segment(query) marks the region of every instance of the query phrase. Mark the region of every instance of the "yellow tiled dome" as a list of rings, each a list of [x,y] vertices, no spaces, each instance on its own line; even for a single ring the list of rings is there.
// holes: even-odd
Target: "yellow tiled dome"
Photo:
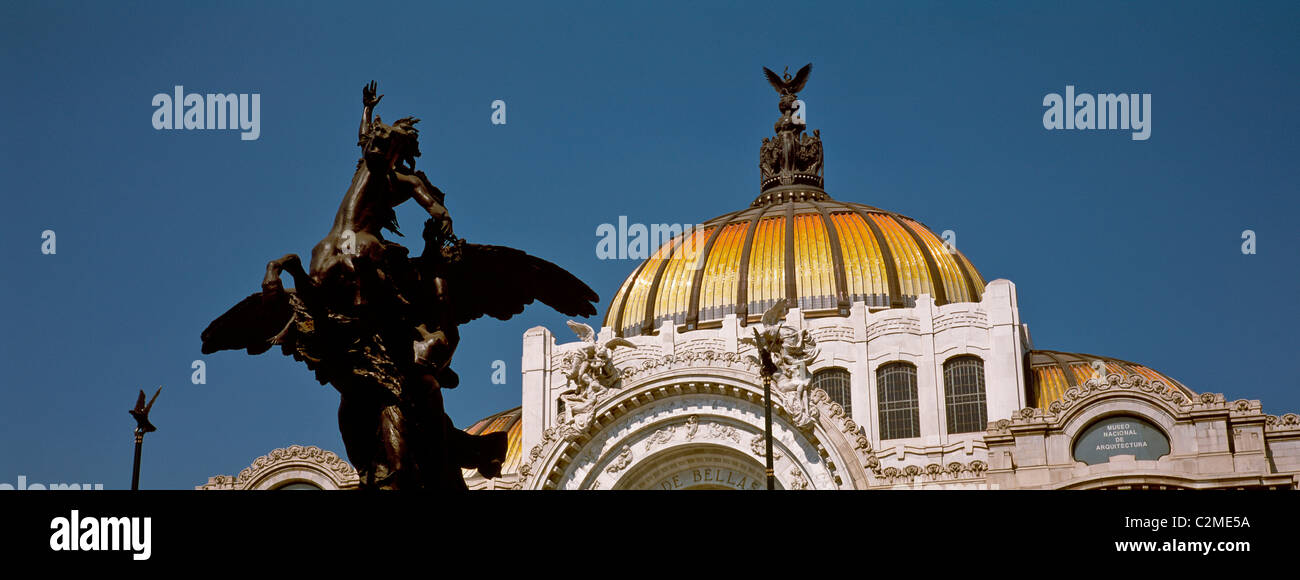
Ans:
[[[755,320],[780,299],[808,313],[847,315],[850,304],[861,301],[869,308],[911,307],[920,294],[930,294],[937,304],[979,301],[986,282],[961,252],[947,250],[942,240],[921,223],[900,214],[865,205],[835,201],[818,187],[793,185],[764,193],[750,208],[720,216],[664,244],[631,273],[613,299],[603,322],[623,337],[653,333],[666,320],[689,331],[734,313],[744,322]]]

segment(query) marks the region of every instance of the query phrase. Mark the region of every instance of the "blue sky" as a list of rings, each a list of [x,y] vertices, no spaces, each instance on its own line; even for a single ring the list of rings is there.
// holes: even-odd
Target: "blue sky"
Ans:
[[[833,197],[898,211],[957,235],[957,244],[987,279],[1013,280],[1037,347],[1112,356],[1150,365],[1199,390],[1262,400],[1266,413],[1300,412],[1300,379],[1293,369],[1300,342],[1297,136],[1300,50],[1295,3],[1077,3],[904,3],[847,5],[791,2],[388,4],[357,6],[278,2],[196,6],[172,3],[6,3],[1,7],[4,138],[0,145],[6,227],[1,228],[0,337],[0,482],[99,482],[112,489],[129,487],[132,438],[128,410],[138,389],[164,386],[145,448],[144,488],[187,488],[238,470],[271,449],[298,442],[343,451],[336,424],[337,395],[299,364],[276,353],[200,355],[198,335],[210,320],[257,288],[266,261],[291,251],[305,256],[327,231],[354,169],[361,86],[374,78],[385,95],[379,115],[421,117],[421,167],[446,194],[459,234],[471,241],[518,247],[567,267],[608,300],[637,262],[596,259],[596,227],[604,222],[697,223],[747,205],[757,195],[757,148],[779,113],[759,67],[816,65],[803,100],[826,145],[826,187]],[[454,364],[463,386],[446,394],[448,411],[459,426],[520,403],[521,334],[543,324],[567,340],[563,316],[537,306],[512,321],[479,320],[466,327]],[[242,142],[234,131],[155,131],[151,98],[179,84],[188,91],[261,94],[261,136]],[[1046,131],[1042,98],[1068,86],[1082,93],[1152,93],[1152,138],[1136,142],[1124,131]],[[420,209],[399,210],[406,239],[418,245]],[[508,385],[490,384],[492,360],[507,362]],[[507,103],[507,125],[490,124],[492,100]],[[1241,235],[1248,228],[1257,234],[1257,254],[1243,256]],[[207,364],[207,384],[191,385],[191,362]],[[57,255],[39,251],[46,228],[57,234]]]

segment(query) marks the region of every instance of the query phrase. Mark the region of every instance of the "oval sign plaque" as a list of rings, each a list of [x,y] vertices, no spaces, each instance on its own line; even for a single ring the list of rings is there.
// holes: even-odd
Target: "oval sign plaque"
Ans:
[[[1168,440],[1162,431],[1144,419],[1133,416],[1112,416],[1097,421],[1084,430],[1076,439],[1074,446],[1074,458],[1089,465],[1109,462],[1110,457],[1118,455],[1133,455],[1138,460],[1155,460],[1171,452]]]

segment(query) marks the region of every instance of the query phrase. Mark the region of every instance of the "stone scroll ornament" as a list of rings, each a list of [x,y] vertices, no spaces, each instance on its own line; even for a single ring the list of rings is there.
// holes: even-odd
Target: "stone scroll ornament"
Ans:
[[[614,364],[612,352],[619,347],[637,348],[635,344],[623,338],[614,338],[600,342],[594,329],[586,324],[570,320],[566,323],[583,343],[580,349],[567,358],[566,380],[572,388],[560,397],[566,403],[559,423],[581,430],[586,428],[598,404],[620,386],[619,372]]]
[[[474,468],[488,478],[499,475],[508,442],[504,432],[475,437],[455,428],[444,411],[441,388],[455,388],[460,381],[449,365],[459,340],[458,326],[485,315],[506,321],[537,300],[568,316],[593,316],[598,296],[578,278],[554,264],[513,248],[468,243],[454,235],[444,196],[414,164],[420,153],[416,118],[406,117],[388,125],[372,113],[382,97],[373,81],[363,88],[363,115],[358,138],[363,153],[328,234],[314,248],[306,271],[294,253],[268,263],[260,291],[251,295],[212,322],[202,333],[202,353],[242,349],[256,356],[278,345],[282,353],[306,364],[321,384],[331,384],[340,394],[339,427],[349,460],[358,472],[361,489],[466,489],[460,468]],[[382,237],[385,229],[399,235],[394,207],[412,199],[430,214],[423,229],[424,252],[412,258],[406,248]],[[293,277],[294,288],[283,287],[282,271]]]
[[[763,315],[761,323],[753,329],[753,338],[742,338],[741,342],[756,348],[758,356],[750,355],[749,360],[760,368],[761,373],[772,378],[775,387],[774,392],[798,428],[809,429],[820,415],[817,406],[810,401],[810,386],[813,381],[807,367],[816,360],[819,353],[816,343],[807,330],[800,332],[785,326],[782,322],[788,310],[785,301],[779,301]]]

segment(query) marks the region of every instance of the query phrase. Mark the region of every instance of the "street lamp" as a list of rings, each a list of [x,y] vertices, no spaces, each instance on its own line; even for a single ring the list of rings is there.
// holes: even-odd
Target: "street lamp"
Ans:
[[[786,304],[782,301],[766,312],[762,317],[761,332],[758,327],[753,329],[754,338],[741,339],[744,343],[754,345],[758,356],[750,359],[757,364],[764,384],[766,466],[767,490],[775,490],[775,479],[773,454],[772,403],[771,384],[779,369],[777,361],[781,359],[784,349],[780,322],[787,313]]]
[[[129,414],[136,420],[137,425],[134,431],[135,441],[134,459],[131,490],[138,490],[141,455],[143,439],[146,433],[155,431],[156,427],[149,422],[148,415],[149,411],[160,393],[162,387],[159,387],[154,396],[145,404],[145,392],[141,389],[134,409],[129,410]]]

